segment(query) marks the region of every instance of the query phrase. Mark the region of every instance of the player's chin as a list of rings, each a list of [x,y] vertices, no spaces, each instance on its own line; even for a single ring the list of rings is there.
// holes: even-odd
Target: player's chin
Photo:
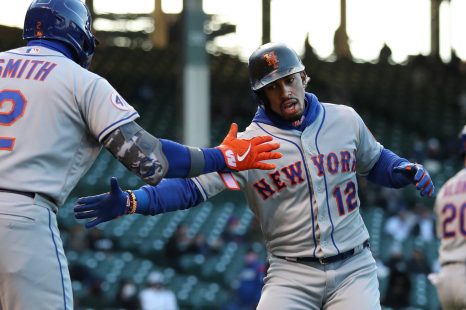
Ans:
[[[303,112],[301,111],[293,113],[282,113],[282,118],[287,121],[290,122],[294,122],[300,120],[303,114]]]
[[[294,122],[300,120],[304,112],[302,106],[296,103],[297,104],[295,104],[291,106],[282,106],[281,113],[281,117],[285,120],[290,122]]]

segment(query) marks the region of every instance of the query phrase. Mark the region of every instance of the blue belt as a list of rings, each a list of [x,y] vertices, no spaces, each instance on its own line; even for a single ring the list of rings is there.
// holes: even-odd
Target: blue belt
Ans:
[[[344,260],[354,255],[356,251],[356,247],[352,249],[334,256],[326,257],[296,257],[274,256],[278,258],[284,259],[288,261],[301,263],[299,262],[318,262],[321,264],[329,264]],[[369,240],[367,240],[362,244],[362,248],[365,248],[370,246]]]

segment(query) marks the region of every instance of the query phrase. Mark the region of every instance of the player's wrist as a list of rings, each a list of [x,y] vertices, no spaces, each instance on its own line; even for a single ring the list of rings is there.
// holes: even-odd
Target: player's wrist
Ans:
[[[149,196],[147,192],[147,191],[142,188],[133,191],[134,194],[136,199],[137,205],[137,207],[135,213],[144,215],[148,215],[150,214],[149,203]]]
[[[226,166],[226,160],[222,152],[218,147],[213,147],[215,148],[203,148],[201,149],[204,155],[205,163],[204,167],[203,174],[212,172],[221,171],[225,170]]]
[[[127,190],[125,191],[126,195],[126,201],[125,210],[124,214],[132,214],[136,213],[137,205],[137,200],[135,195],[133,191],[131,190]]]

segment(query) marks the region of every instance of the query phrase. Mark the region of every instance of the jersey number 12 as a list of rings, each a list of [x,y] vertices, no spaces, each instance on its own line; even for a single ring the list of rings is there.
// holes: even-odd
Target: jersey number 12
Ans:
[[[347,206],[348,213],[354,210],[358,207],[356,193],[357,195],[356,184],[351,181],[349,181],[346,185],[345,190],[344,188],[343,192],[345,196],[346,208]],[[336,186],[334,190],[333,191],[333,195],[336,201],[336,202],[338,209],[339,215],[342,216],[346,214],[346,209],[345,211],[344,203],[340,186]]]

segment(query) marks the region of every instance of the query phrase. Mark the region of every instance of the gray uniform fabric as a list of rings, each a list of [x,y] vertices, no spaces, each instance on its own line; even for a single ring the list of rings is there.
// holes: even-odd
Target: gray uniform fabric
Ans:
[[[340,310],[354,309],[363,310],[369,310],[380,309],[379,294],[375,262],[369,249],[366,248],[346,260],[324,265],[317,262],[309,263],[294,263],[272,256],[270,260],[270,266],[267,273],[260,303],[256,309],[260,310],[276,309],[301,310],[319,310],[323,309]]]
[[[15,118],[8,126],[4,120],[0,126],[0,137],[10,137],[15,139],[13,150],[0,152],[0,188],[37,192],[53,198],[57,205],[62,205],[71,191],[84,173],[90,168],[101,148],[99,141],[114,129],[137,118],[138,114],[114,89],[106,80],[84,69],[59,53],[43,47],[25,47],[0,54],[0,90],[3,94],[4,101],[1,108],[3,113],[19,110],[18,102],[13,103],[6,91],[11,90],[22,95],[25,105],[21,112],[23,116]],[[16,69],[8,69],[16,64]]]
[[[322,103],[323,108],[313,123],[302,132],[295,130],[285,130],[261,123],[252,123],[240,137],[245,138],[267,134],[272,136],[275,142],[279,142],[282,158],[273,162],[277,165],[276,171],[251,170],[226,174],[208,174],[193,179],[205,199],[213,196],[226,189],[240,189],[245,192],[249,207],[259,220],[271,262],[260,303],[259,309],[318,309],[325,303],[324,309],[380,309],[378,285],[374,260],[367,249],[345,260],[322,267],[317,263],[306,264],[286,261],[275,256],[296,257],[331,257],[361,246],[370,237],[359,212],[357,174],[366,176],[379,158],[383,147],[375,139],[356,112],[350,107],[326,103]],[[361,290],[369,293],[362,297]],[[319,294],[315,289],[321,289]]]
[[[24,310],[73,309],[72,290],[68,266],[58,228],[55,214],[53,208],[48,201],[37,195],[34,199],[23,195],[8,193],[0,193],[0,246],[2,250],[0,256],[0,309],[17,310]]]
[[[24,47],[0,53],[0,189],[30,192],[35,198],[0,191],[0,309],[72,309],[73,305],[71,287],[66,260],[57,226],[55,212],[64,202],[73,188],[94,162],[101,148],[100,141],[114,129],[137,118],[138,114],[115,90],[105,79],[84,69],[58,52],[42,47]]]
[[[440,190],[436,198],[435,205],[435,210],[437,218],[437,234],[441,242],[439,252],[439,261],[441,265],[441,269],[436,284],[439,298],[444,310],[461,310],[466,309],[466,168],[464,168],[445,183]]]

